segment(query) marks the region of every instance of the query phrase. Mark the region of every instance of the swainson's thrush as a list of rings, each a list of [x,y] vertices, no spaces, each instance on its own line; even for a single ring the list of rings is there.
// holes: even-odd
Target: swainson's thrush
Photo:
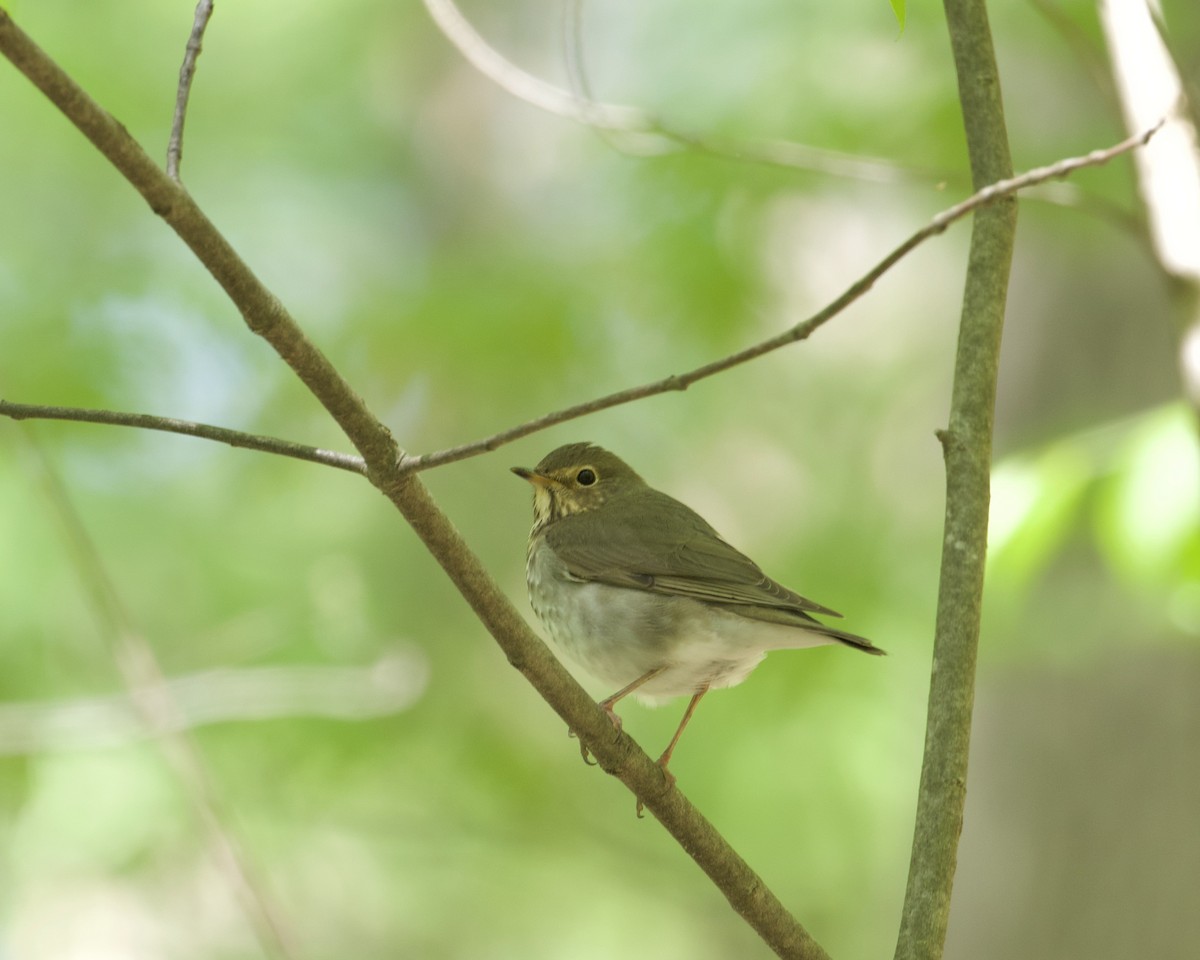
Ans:
[[[710,689],[732,686],[745,679],[768,651],[840,643],[874,655],[885,653],[866,639],[820,623],[809,614],[841,615],[801,596],[766,576],[754,562],[727,543],[705,520],[687,506],[650,486],[620,458],[590,443],[575,443],[553,450],[534,469],[512,468],[534,486],[534,521],[527,552],[527,582],[531,604],[555,643],[590,674],[620,689],[599,704],[619,728],[614,705],[629,693],[652,705],[684,694],[692,697],[679,726],[658,762],[665,772],[677,742],[702,696]]]

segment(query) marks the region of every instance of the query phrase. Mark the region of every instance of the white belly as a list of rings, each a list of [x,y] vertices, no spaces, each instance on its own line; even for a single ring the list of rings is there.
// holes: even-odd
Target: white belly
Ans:
[[[769,650],[822,645],[832,642],[829,637],[793,627],[754,620],[696,600],[568,579],[562,565],[545,549],[533,550],[527,572],[531,604],[555,643],[569,659],[612,688],[612,693],[657,668],[662,671],[633,694],[645,703],[656,704],[703,689],[733,686],[744,680]]]

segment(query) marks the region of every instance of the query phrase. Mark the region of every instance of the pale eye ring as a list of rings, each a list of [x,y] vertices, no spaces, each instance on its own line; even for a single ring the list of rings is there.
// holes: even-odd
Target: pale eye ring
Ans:
[[[577,483],[582,486],[590,486],[596,483],[597,479],[596,473],[590,468],[585,467],[578,472],[576,476]]]

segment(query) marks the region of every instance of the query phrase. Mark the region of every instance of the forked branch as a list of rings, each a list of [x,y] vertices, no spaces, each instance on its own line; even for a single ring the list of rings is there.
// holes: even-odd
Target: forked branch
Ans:
[[[954,222],[987,205],[1031,187],[1065,177],[1082,168],[1102,165],[1149,142],[1165,121],[1160,120],[1151,127],[1112,146],[1062,160],[989,185],[968,198],[940,212],[855,281],[841,295],[812,316],[773,337],[689,371],[625,389],[533,418],[481,439],[426,454],[402,456],[398,468],[403,473],[423,471],[489,452],[516,440],[567,421],[658,394],[685,389],[695,383],[807,337],[867,293],[880,278],[925,241],[943,232]],[[75,420],[172,432],[213,440],[235,446],[305,460],[365,474],[365,462],[358,457],[205,424],[145,414],[21,404],[0,400],[0,414],[15,419],[48,419]]]
[[[399,450],[392,437],[322,353],[313,345],[279,301],[269,292],[179,184],[166,175],[113,117],[103,110],[0,9],[0,51],[74,123],[186,243],[225,290],[252,331],[265,339],[329,412],[364,458],[368,478],[399,510],[515,666],[553,708],[605,770],[622,781],[672,835],[764,941],[781,957],[822,960],[825,952],[746,863],[679,790],[667,784],[658,765],[627,735],[614,731],[610,720],[532,631],[430,495],[418,477],[399,471]]]

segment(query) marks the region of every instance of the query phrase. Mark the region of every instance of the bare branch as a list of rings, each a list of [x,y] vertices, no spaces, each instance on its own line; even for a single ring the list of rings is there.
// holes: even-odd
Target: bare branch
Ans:
[[[203,35],[213,11],[213,0],[198,0],[193,25],[186,47],[180,71],[177,95],[167,153],[166,171],[169,177],[177,182],[180,178],[179,172],[182,156],[183,129],[197,60],[202,48]]]
[[[112,411],[14,403],[0,399],[0,416],[6,416],[14,420],[45,419],[87,422],[123,426],[181,434],[215,441],[239,448],[250,449],[312,462],[363,475],[366,475],[366,465],[361,457],[299,444],[276,438],[251,434],[216,426],[153,415]]]
[[[564,422],[639,399],[671,391],[684,390],[694,383],[807,337],[866,293],[892,267],[923,242],[941,233],[957,220],[978,209],[1033,185],[1064,177],[1081,168],[1103,164],[1148,142],[1163,124],[1162,119],[1154,126],[1111,147],[1070,158],[991,184],[965,200],[939,213],[927,224],[894,249],[822,310],[785,331],[745,349],[684,373],[620,391],[539,417],[479,440],[431,453],[403,458],[400,468],[407,472],[423,470],[494,450],[512,441]]]

